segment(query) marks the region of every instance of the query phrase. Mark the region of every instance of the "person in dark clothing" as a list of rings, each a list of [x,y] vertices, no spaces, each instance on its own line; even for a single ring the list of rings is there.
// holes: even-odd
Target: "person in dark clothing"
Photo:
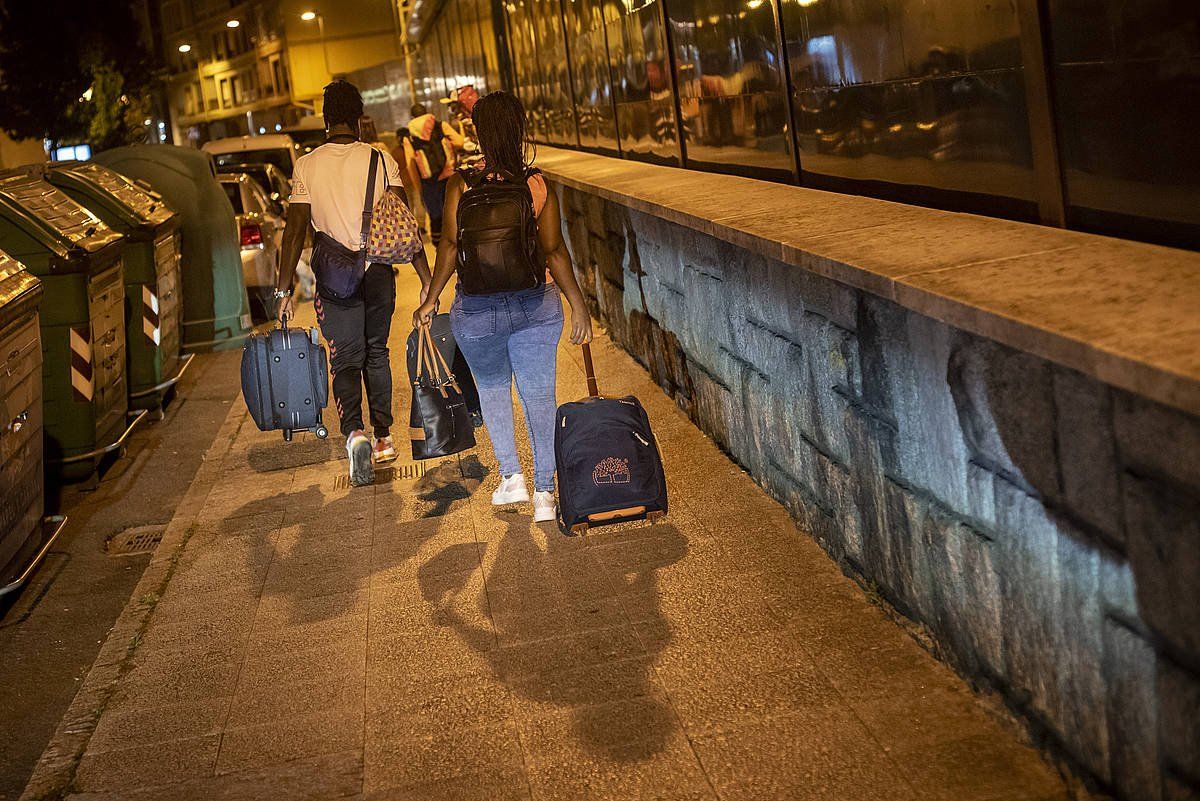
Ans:
[[[373,463],[395,460],[396,454],[390,433],[392,384],[388,337],[396,299],[395,274],[392,264],[370,263],[356,296],[341,299],[323,292],[319,270],[314,303],[321,331],[329,346],[334,397],[350,461],[350,481],[357,486],[373,481]],[[324,113],[328,142],[300,158],[295,165],[276,294],[280,300],[279,315],[283,321],[292,314],[291,279],[309,227],[352,251],[359,251],[364,198],[373,154],[379,153],[388,181],[376,175],[374,204],[389,190],[407,202],[397,161],[358,138],[359,121],[363,114],[362,98],[355,86],[338,79],[324,88]],[[430,271],[423,249],[414,257],[413,266],[422,281],[424,301],[430,282]],[[363,431],[362,396],[365,385],[374,442]]]

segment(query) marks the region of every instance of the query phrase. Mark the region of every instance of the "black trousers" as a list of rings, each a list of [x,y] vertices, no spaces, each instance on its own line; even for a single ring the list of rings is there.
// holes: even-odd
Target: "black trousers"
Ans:
[[[388,343],[391,321],[395,310],[396,292],[395,275],[392,265],[369,264],[358,295],[352,299],[338,299],[322,296],[319,285],[314,303],[320,329],[329,346],[333,391],[343,436],[364,428],[362,410],[362,391],[365,384],[371,423],[376,437],[388,436],[392,422],[392,380]]]

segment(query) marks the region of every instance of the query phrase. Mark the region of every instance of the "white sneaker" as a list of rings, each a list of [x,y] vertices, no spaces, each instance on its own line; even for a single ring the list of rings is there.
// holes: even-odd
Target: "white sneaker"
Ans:
[[[555,497],[553,492],[543,491],[536,491],[533,496],[533,522],[548,522],[557,520],[557,510]]]
[[[354,486],[366,486],[372,484],[374,479],[374,472],[371,455],[372,451],[371,441],[362,430],[355,430],[347,437],[346,446],[349,459],[350,484]]]
[[[517,473],[502,480],[499,486],[494,492],[492,498],[492,504],[498,506],[515,504],[529,501],[529,495],[523,474]]]

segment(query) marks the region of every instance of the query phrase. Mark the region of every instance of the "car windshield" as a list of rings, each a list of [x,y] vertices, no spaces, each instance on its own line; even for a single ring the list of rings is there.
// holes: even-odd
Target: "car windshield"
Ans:
[[[244,212],[240,190],[238,184],[234,182],[220,182],[233,208],[235,214],[241,214]]]
[[[283,148],[273,148],[269,149],[240,151],[229,153],[214,154],[214,159],[218,167],[247,163],[272,164],[280,168],[287,177],[291,177],[292,167],[290,150]]]

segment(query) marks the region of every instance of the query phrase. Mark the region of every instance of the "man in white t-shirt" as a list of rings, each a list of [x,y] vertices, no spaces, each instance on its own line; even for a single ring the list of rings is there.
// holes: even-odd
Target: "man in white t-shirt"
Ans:
[[[369,263],[357,293],[346,299],[323,291],[319,272],[314,302],[321,331],[329,346],[333,391],[350,461],[351,484],[360,485],[373,482],[373,463],[395,460],[396,454],[390,433],[392,380],[387,341],[396,300],[395,273],[391,264]],[[279,316],[285,320],[293,311],[291,292],[294,272],[310,224],[319,237],[327,237],[351,252],[360,252],[363,218],[372,154],[379,154],[383,167],[377,171],[372,208],[387,190],[395,192],[407,202],[398,165],[390,155],[358,140],[358,123],[363,114],[363,101],[356,87],[342,79],[325,86],[323,111],[328,141],[300,159],[295,164],[276,295],[280,301]],[[422,303],[430,282],[429,266],[422,249],[412,263],[422,282]],[[365,384],[374,442],[364,432],[362,397]]]

